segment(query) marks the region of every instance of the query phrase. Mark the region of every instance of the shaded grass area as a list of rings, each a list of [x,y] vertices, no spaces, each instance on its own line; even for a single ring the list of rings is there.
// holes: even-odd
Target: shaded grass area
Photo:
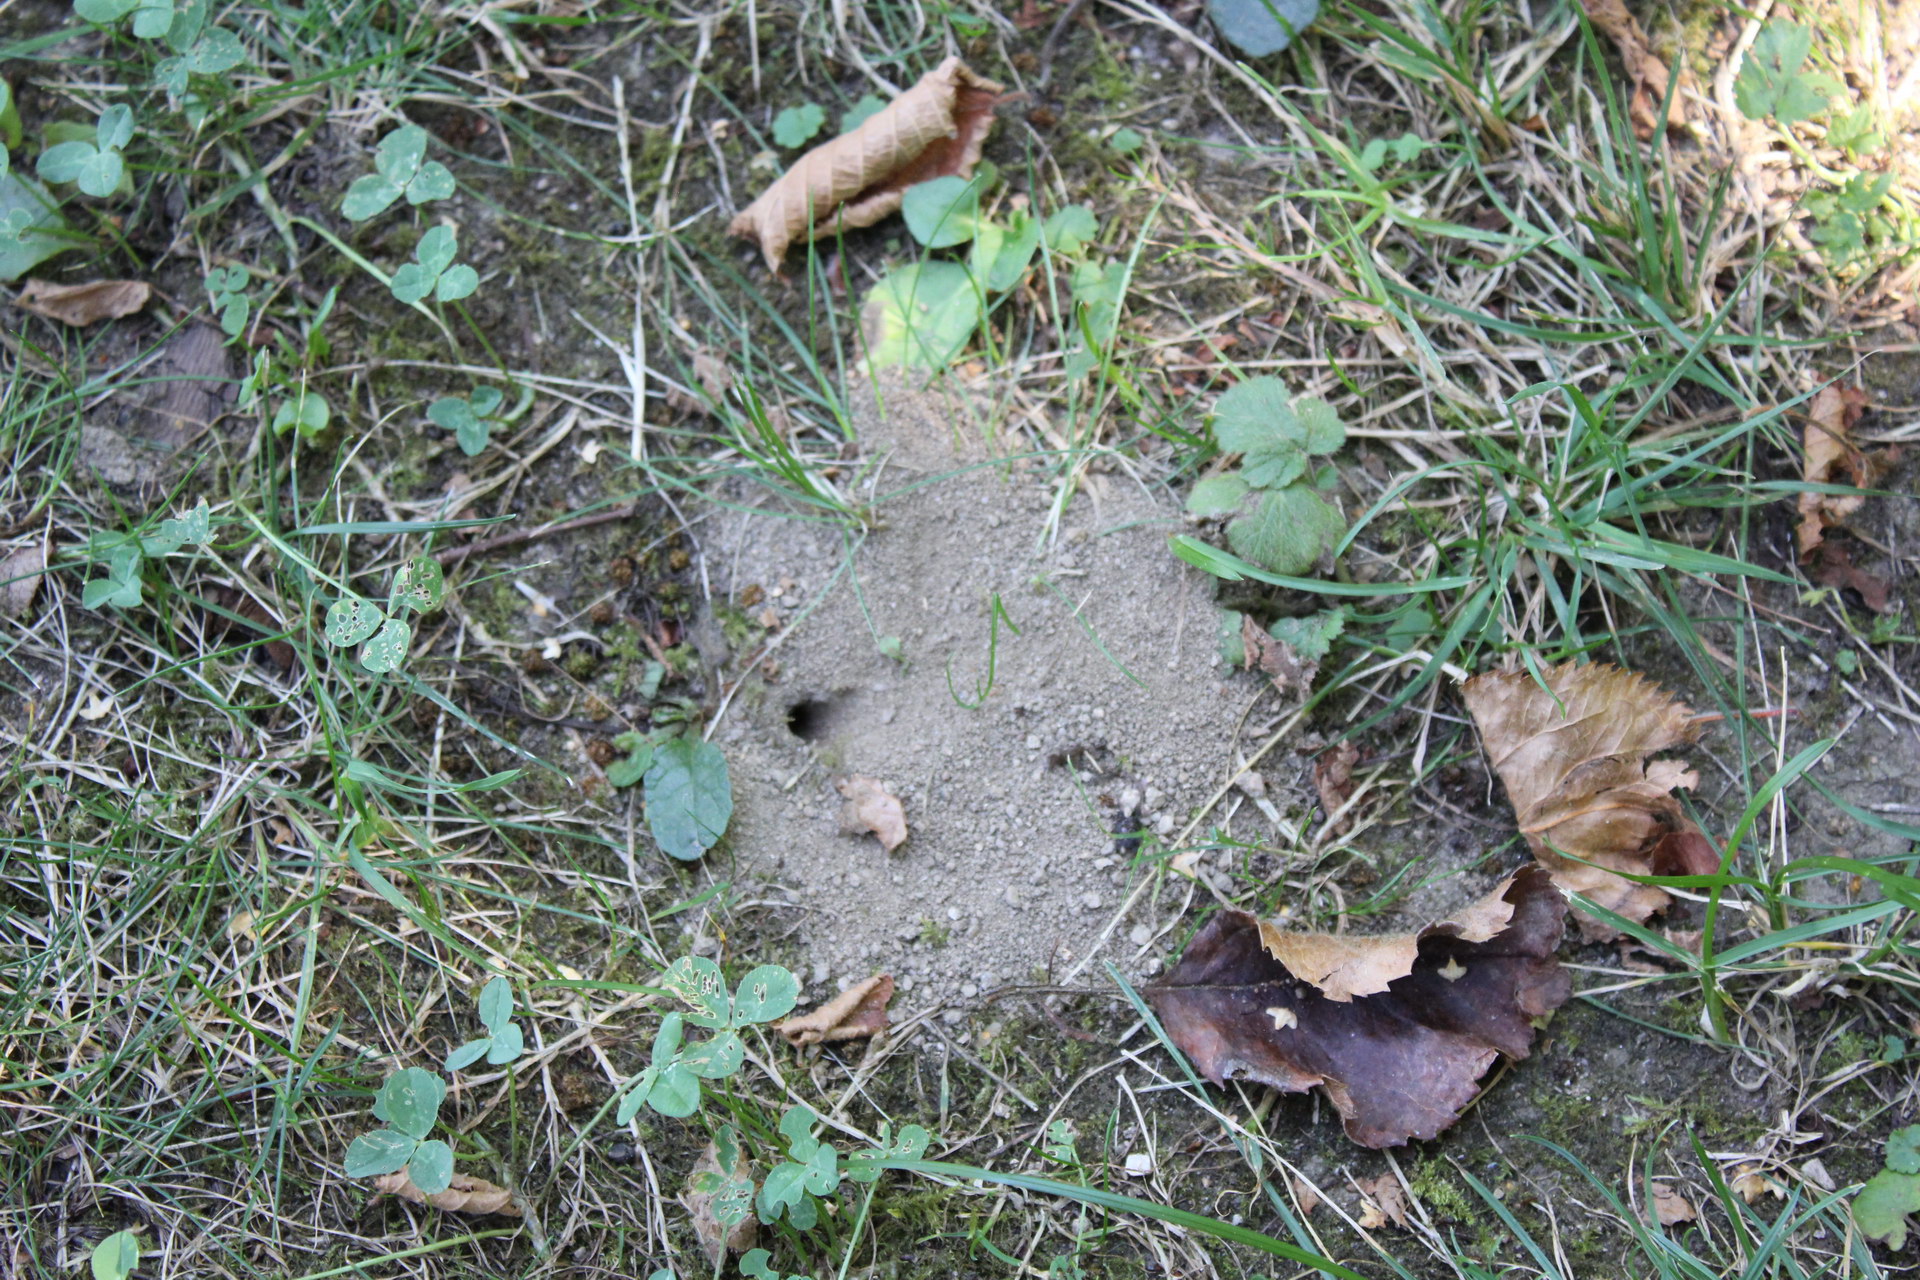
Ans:
[[[812,1232],[764,1231],[784,1268],[818,1274],[1268,1274],[1249,1230],[1369,1275],[1874,1273],[1841,1199],[1910,1108],[1912,1065],[1884,1041],[1911,1034],[1910,820],[1883,788],[1834,811],[1803,781],[1765,790],[1815,740],[1912,752],[1912,613],[1881,618],[1800,576],[1787,523],[1804,398],[1855,358],[1832,339],[1877,277],[1810,257],[1775,198],[1730,185],[1709,146],[1635,139],[1607,52],[1571,11],[1340,7],[1292,51],[1246,70],[1165,11],[1123,3],[1026,26],[990,7],[813,6],[681,11],[356,5],[213,15],[247,41],[236,75],[195,80],[206,122],[147,84],[157,53],[44,5],[12,15],[6,71],[33,129],[124,94],[142,107],[131,196],[63,206],[82,243],[52,273],[151,275],[168,295],[154,313],[92,337],[10,315],[3,434],[8,548],[39,546],[57,571],[7,624],[0,688],[9,819],[0,854],[0,1100],[6,1109],[4,1245],[23,1275],[69,1270],[107,1232],[137,1227],[156,1274],[354,1275],[379,1258],[421,1274],[703,1271],[679,1194],[720,1119],[775,1155],[780,1113],[804,1101],[849,1136],[912,1119],[937,1131],[931,1161],[854,1192]],[[1392,1158],[1342,1147],[1313,1101],[1198,1088],[1111,984],[908,1019],[881,1048],[801,1058],[768,1037],[699,1121],[610,1119],[666,1004],[644,989],[681,953],[806,970],[779,887],[743,878],[726,849],[687,869],[655,853],[632,795],[608,786],[593,751],[622,730],[716,717],[778,631],[710,592],[703,522],[742,478],[850,531],[883,516],[850,499],[859,301],[884,266],[916,255],[897,227],[851,235],[769,282],[718,231],[763,179],[771,112],[804,98],[837,110],[958,50],[1017,89],[991,155],[1037,208],[1089,201],[1101,220],[1092,260],[1125,283],[1105,347],[1076,373],[1072,283],[1051,270],[1002,302],[952,379],[1002,446],[1048,459],[1062,508],[1096,468],[1176,485],[1211,468],[1203,410],[1230,378],[1269,371],[1330,400],[1350,425],[1340,484],[1352,526],[1334,580],[1375,588],[1318,687],[1310,725],[1370,753],[1359,822],[1339,832],[1296,785],[1275,825],[1199,812],[1187,829],[1225,898],[1329,921],[1392,912],[1509,836],[1449,681],[1493,664],[1601,656],[1650,671],[1724,717],[1701,807],[1716,840],[1747,824],[1728,883],[1686,891],[1724,900],[1718,971],[1663,933],[1639,956],[1591,950],[1575,957],[1589,998],[1448,1137]],[[434,1063],[474,1033],[470,996],[493,971],[518,984],[531,1048],[516,1064],[463,1073],[450,1104],[461,1170],[511,1187],[533,1211],[517,1228],[367,1197],[340,1160],[390,1070]],[[258,399],[188,441],[151,441],[129,477],[111,480],[84,438],[104,397],[134,395],[147,356],[203,308],[207,268],[245,265],[252,311],[223,383],[265,366]],[[346,589],[382,599],[398,566],[420,553],[448,559],[454,588],[395,675],[375,678],[324,641],[321,611]],[[449,202],[349,226],[337,206],[377,137],[404,118],[425,125],[461,187]],[[81,607],[116,548],[205,497],[215,520],[207,543],[145,562],[139,608]],[[412,311],[384,283],[445,215],[483,278],[473,301]],[[489,385],[532,400],[472,458],[424,420],[426,402]],[[467,556],[463,542],[613,510],[627,518]],[[334,415],[316,439],[272,429],[282,403],[314,389]],[[1388,1176],[1409,1196],[1407,1221],[1370,1223],[1355,1182]],[[1872,519],[1890,577],[1910,544],[1912,512],[1891,502]],[[1701,1217],[1662,1228],[1645,1213],[1653,1177],[1685,1189]],[[1172,898],[1171,848],[1147,847],[1139,874]],[[1312,594],[1241,587],[1262,609],[1299,613]],[[1797,857],[1847,852],[1806,884],[1781,879]],[[1412,135],[1421,146],[1368,164],[1367,142]],[[1839,844],[1806,828],[1836,811],[1853,824]],[[1911,435],[1911,410],[1870,425],[1887,441]],[[1141,1211],[1123,1192],[1231,1227]],[[1127,123],[1149,135],[1133,153],[1102,136]],[[1749,1168],[1767,1184],[1750,1204],[1730,1183]]]

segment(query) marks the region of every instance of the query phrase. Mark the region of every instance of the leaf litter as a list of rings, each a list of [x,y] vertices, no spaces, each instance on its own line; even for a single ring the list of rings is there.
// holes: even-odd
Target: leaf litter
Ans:
[[[780,1022],[774,1029],[796,1047],[871,1037],[882,1033],[889,1025],[888,1007],[895,991],[895,981],[889,974],[880,974],[855,984],[812,1012]]]
[[[908,831],[903,804],[900,799],[887,790],[881,780],[856,774],[836,782],[836,789],[847,799],[841,810],[840,824],[842,832],[851,835],[870,833],[877,837],[883,849],[890,854],[907,841]]]
[[[372,1182],[377,1191],[445,1211],[520,1217],[522,1212],[509,1190],[482,1179],[454,1172],[447,1190],[429,1194],[414,1184],[406,1168],[396,1172],[376,1177]]]
[[[88,327],[103,320],[126,317],[143,309],[151,296],[151,285],[142,281],[107,280],[68,284],[59,284],[32,278],[14,299],[15,306],[71,327]]]
[[[1885,453],[1868,453],[1855,443],[1851,432],[1869,404],[1868,394],[1861,387],[1834,385],[1822,388],[1810,402],[1803,437],[1803,479],[1810,485],[1850,485],[1856,488],[1869,488],[1878,482],[1889,464]],[[1848,547],[1841,541],[1828,539],[1826,534],[1862,508],[1867,497],[1863,494],[1837,494],[1807,491],[1799,494],[1796,545],[1800,561],[1808,565],[1811,578],[1820,585],[1855,590],[1870,609],[1883,614],[1890,608],[1890,588],[1886,580],[1855,565]]]

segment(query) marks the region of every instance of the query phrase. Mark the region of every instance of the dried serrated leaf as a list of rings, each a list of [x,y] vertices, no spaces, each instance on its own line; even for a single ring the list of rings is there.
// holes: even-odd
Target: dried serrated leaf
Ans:
[[[888,791],[880,780],[856,774],[836,782],[836,788],[845,799],[840,816],[840,827],[844,834],[873,834],[878,838],[884,850],[891,853],[907,840],[908,830],[902,802]]]
[[[524,1215],[508,1190],[481,1179],[458,1173],[453,1174],[447,1190],[432,1195],[421,1191],[404,1170],[375,1178],[373,1184],[378,1191],[442,1210],[472,1214],[492,1214],[517,1217]]]
[[[899,209],[906,189],[917,183],[948,175],[970,176],[992,124],[992,103],[1003,87],[972,72],[956,57],[950,57],[897,99],[847,132],[809,151],[731,222],[728,233],[757,240],[770,270],[778,271],[789,245],[873,224]]]
[[[1641,676],[1608,664],[1565,664],[1544,670],[1539,681],[1527,671],[1482,674],[1463,685],[1463,697],[1480,730],[1487,753],[1503,783],[1530,848],[1560,886],[1636,923],[1665,908],[1672,899],[1657,887],[1633,883],[1613,872],[1643,875],[1701,875],[1718,871],[1718,855],[1671,793],[1697,784],[1697,775],[1674,759],[1647,760],[1654,753],[1694,741],[1698,731],[1690,709]],[[1584,913],[1579,917],[1583,935],[1594,940],[1612,939],[1617,931]]]
[[[807,1014],[781,1022],[775,1029],[795,1047],[874,1036],[889,1026],[887,1007],[896,986],[890,975],[881,974],[850,987],[834,999]]]
[[[28,281],[14,301],[20,308],[70,326],[87,327],[102,320],[127,316],[141,310],[150,298],[151,285],[138,281],[95,281],[76,284],[61,284],[36,279]]]

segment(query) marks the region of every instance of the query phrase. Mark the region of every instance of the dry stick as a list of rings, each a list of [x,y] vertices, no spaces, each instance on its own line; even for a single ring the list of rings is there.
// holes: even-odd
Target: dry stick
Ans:
[[[637,514],[640,504],[636,501],[603,511],[561,522],[498,535],[436,553],[435,559],[444,567],[459,563],[470,555],[482,554],[517,545],[553,534],[629,518]]]

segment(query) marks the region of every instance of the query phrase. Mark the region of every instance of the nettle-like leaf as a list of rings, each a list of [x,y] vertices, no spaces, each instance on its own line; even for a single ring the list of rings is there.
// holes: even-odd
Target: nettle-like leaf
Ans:
[[[1886,1167],[1896,1172],[1907,1174],[1920,1174],[1920,1124],[1895,1130],[1886,1141],[1885,1158]]]
[[[1753,120],[1771,115],[1782,127],[1801,122],[1821,113],[1841,86],[1830,74],[1803,70],[1813,47],[1812,29],[1787,20],[1774,19],[1764,23],[1744,57],[1733,84],[1737,109]]]
[[[1252,487],[1245,478],[1236,470],[1202,479],[1194,484],[1185,507],[1190,514],[1204,518],[1225,516],[1236,512]]]
[[[703,740],[682,736],[658,745],[645,777],[646,814],[650,832],[665,853],[682,860],[695,860],[720,841],[729,825],[733,810],[733,797],[725,757],[718,748]]]
[[[440,162],[423,160],[428,138],[425,129],[411,123],[389,133],[375,150],[375,173],[360,177],[349,187],[340,210],[351,221],[363,221],[380,214],[404,194],[412,206],[451,196],[456,188],[452,174]]]
[[[1305,474],[1310,456],[1331,453],[1344,444],[1345,431],[1336,414],[1324,402],[1309,396],[1292,401],[1284,384],[1274,377],[1257,377],[1241,383],[1222,395],[1215,408],[1214,432],[1222,452],[1243,454],[1242,471],[1247,482],[1258,487],[1275,488],[1293,483]]]
[[[324,634],[329,643],[339,647],[350,647],[360,643],[376,632],[387,617],[377,605],[362,598],[349,596],[330,605],[326,615]]]
[[[1296,485],[1258,493],[1252,508],[1230,522],[1226,531],[1230,549],[1276,574],[1301,575],[1312,569],[1323,555],[1333,550],[1345,532],[1345,521],[1338,511],[1306,486]]]
[[[1348,614],[1344,607],[1336,607],[1303,617],[1289,617],[1276,620],[1268,629],[1268,635],[1288,646],[1300,658],[1313,663],[1321,662],[1330,651],[1333,642],[1344,632]]]

